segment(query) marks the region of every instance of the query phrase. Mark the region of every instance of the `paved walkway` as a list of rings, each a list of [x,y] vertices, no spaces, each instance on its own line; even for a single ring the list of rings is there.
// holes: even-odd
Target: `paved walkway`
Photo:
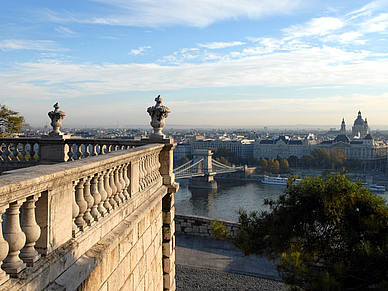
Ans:
[[[265,258],[254,256],[243,256],[242,252],[237,249],[231,244],[225,241],[202,237],[199,236],[176,233],[176,264],[179,265],[198,268],[219,270],[231,273],[247,275],[267,279],[280,281],[280,278],[277,273],[275,266]]]

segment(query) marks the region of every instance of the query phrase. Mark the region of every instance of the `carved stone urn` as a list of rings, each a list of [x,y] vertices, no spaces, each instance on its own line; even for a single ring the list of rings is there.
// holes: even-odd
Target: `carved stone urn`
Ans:
[[[170,109],[167,107],[162,105],[163,100],[159,94],[155,99],[156,103],[156,105],[154,106],[148,107],[147,111],[150,115],[151,119],[150,125],[152,126],[154,130],[154,134],[151,134],[150,138],[155,139],[162,139],[165,137],[163,133],[162,135],[162,130],[165,124],[165,118],[167,118],[169,113],[170,113]]]
[[[66,115],[64,112],[59,110],[59,106],[57,102],[53,107],[54,107],[55,110],[48,112],[48,116],[50,117],[51,121],[51,126],[53,127],[53,131],[49,133],[49,136],[52,137],[60,137],[64,134],[60,131],[60,127],[62,126],[62,121]]]

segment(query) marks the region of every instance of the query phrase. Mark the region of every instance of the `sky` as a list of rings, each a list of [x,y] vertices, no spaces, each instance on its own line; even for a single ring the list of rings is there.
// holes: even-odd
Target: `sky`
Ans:
[[[172,111],[165,122],[171,126],[183,125],[188,126],[254,127],[290,125],[333,125],[339,128],[343,117],[349,130],[360,109],[372,129],[388,127],[388,0],[367,1],[309,0],[145,0],[17,1],[0,0],[0,102],[21,114],[31,126],[43,126],[50,123],[47,113],[57,101],[66,115],[62,127],[80,126],[84,127],[113,126],[133,127],[149,124],[148,107],[153,106],[155,97],[161,95],[164,103]]]

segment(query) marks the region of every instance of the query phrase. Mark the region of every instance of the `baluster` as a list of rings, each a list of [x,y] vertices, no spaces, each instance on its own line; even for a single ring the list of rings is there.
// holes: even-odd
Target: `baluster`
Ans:
[[[27,145],[27,143],[23,143],[22,145],[21,143],[22,149],[21,153],[22,157],[20,160],[20,161],[25,162],[29,161],[27,159],[27,153],[28,153],[26,149]]]
[[[86,158],[88,158],[90,155],[89,144],[84,144],[84,152],[83,156]]]
[[[21,230],[20,225],[19,215],[20,211],[19,210],[22,205],[22,201],[15,201],[17,202],[10,203],[8,208],[5,213],[4,228],[4,232],[3,232],[5,240],[8,242],[9,250],[8,255],[5,259],[3,263],[2,267],[8,274],[12,275],[16,275],[26,267],[25,263],[19,258],[19,254],[24,245],[26,241],[26,237],[23,231]]]
[[[109,204],[110,205],[108,201],[107,200],[108,195],[105,189],[104,188],[104,171],[102,171],[99,176],[98,181],[98,192],[99,192],[101,196],[101,200],[98,206],[98,211],[100,212],[101,216],[105,217],[107,213],[108,208],[106,206],[105,208],[105,203]]]
[[[4,160],[7,161],[11,161],[10,157],[11,153],[10,148],[10,143],[5,143],[5,147],[4,145],[5,149],[4,152],[5,156]]]
[[[4,154],[3,149],[3,145],[5,148],[5,146],[1,141],[0,143],[0,161],[4,161],[3,154]]]
[[[98,144],[94,144],[90,146],[92,146],[92,151],[91,155],[93,156],[97,156],[98,154],[97,150]]]
[[[29,149],[27,153],[28,157],[29,155],[29,160],[31,161],[35,161],[34,154],[35,153],[34,146],[35,144],[33,143],[28,144],[30,145]]]
[[[39,238],[41,233],[41,230],[39,226],[36,221],[35,214],[35,208],[36,208],[35,204],[41,194],[28,197],[26,201],[21,208],[21,227],[26,237],[26,242],[24,248],[20,252],[20,257],[27,266],[32,266],[40,258],[40,254],[35,250],[35,246],[36,242]]]
[[[3,235],[2,226],[2,215],[5,211],[5,207],[3,206],[4,207],[0,208],[0,285],[6,281],[9,277],[1,268],[1,267],[3,263],[2,261],[7,257],[9,249],[8,242],[4,239]]]
[[[92,178],[92,176],[90,176],[85,179],[84,188],[84,198],[87,204],[87,208],[85,212],[83,217],[86,222],[89,226],[94,222],[94,219],[90,212],[94,204],[94,199],[91,194],[91,184],[90,182]]]
[[[126,197],[123,192],[124,192],[125,186],[125,182],[123,176],[123,170],[125,165],[121,165],[119,168],[119,172],[118,176],[120,185],[120,191],[119,196],[122,202],[124,202],[126,199]]]
[[[37,159],[38,161],[41,157],[41,147],[39,143],[38,146],[38,151],[34,153],[36,154],[34,155],[37,155]]]
[[[75,191],[76,184],[80,181],[74,181],[73,184],[72,190],[73,194],[72,205],[72,217],[73,221],[72,226],[72,235],[74,238],[76,233],[78,229],[77,223],[76,225],[75,221],[76,218],[79,214],[79,207],[76,201],[76,189]]]
[[[84,179],[80,179],[75,188],[75,198],[76,202],[79,207],[79,212],[75,220],[75,223],[80,231],[84,231],[85,228],[87,224],[83,218],[84,213],[87,209],[87,203],[84,198],[83,187],[84,189],[84,183],[85,183]]]
[[[75,154],[76,154],[76,158],[77,160],[81,159],[82,155],[82,153],[81,148],[82,144],[78,144],[77,142],[76,146],[77,150]]]
[[[74,144],[68,144],[69,149],[68,154],[67,152],[69,158],[68,161],[74,161],[74,154],[75,156],[74,148]]]
[[[114,200],[112,201],[111,202],[112,198],[111,198],[113,193],[112,189],[111,189],[109,181],[110,181],[110,175],[111,169],[108,170],[107,169],[104,175],[104,187],[107,193],[107,198],[104,203],[104,207],[110,212],[113,210],[115,205]]]
[[[118,166],[114,169],[113,174],[113,182],[116,189],[114,193],[114,199],[117,204],[119,207],[122,202],[119,193],[120,195],[121,188],[121,184],[119,182],[119,177],[118,175],[120,166]]]
[[[98,182],[99,174],[95,174],[97,175],[94,175],[91,181],[91,187],[90,187],[92,198],[93,196],[94,203],[91,210],[91,214],[96,222],[97,221],[101,218],[101,215],[98,209],[98,207],[101,201],[101,195],[98,190]]]
[[[13,152],[13,160],[11,161],[15,162],[19,162],[20,161],[19,156],[20,153],[18,147],[18,143],[13,143],[14,147]]]
[[[157,152],[155,155],[155,171],[156,179],[160,178],[161,176],[160,171],[160,167],[161,165],[159,159],[159,155]]]
[[[106,153],[107,149],[106,150],[106,145],[101,144],[100,147],[100,152],[99,153],[100,155],[104,155]]]
[[[125,200],[129,200],[130,196],[128,189],[130,185],[130,181],[128,177],[128,168],[130,164],[128,163],[124,165],[123,170],[123,179],[124,183],[123,194],[125,196]]]
[[[141,157],[139,161],[139,185],[140,191],[144,189],[144,157]]]
[[[150,155],[150,179],[151,183],[155,181],[156,178],[155,173],[155,154],[151,154],[153,155]]]

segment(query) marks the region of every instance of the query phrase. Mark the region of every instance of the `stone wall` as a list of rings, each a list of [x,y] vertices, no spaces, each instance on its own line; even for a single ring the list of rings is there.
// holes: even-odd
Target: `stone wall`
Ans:
[[[51,165],[43,165],[10,171],[0,177],[0,267],[0,290],[14,291],[29,290],[76,290],[81,291],[158,290],[175,290],[174,199],[174,194],[178,188],[172,172],[172,152],[174,145],[171,140],[162,140],[157,144],[151,144],[76,161]],[[22,257],[19,252],[28,255]]]
[[[212,218],[203,217],[201,216],[187,215],[175,214],[175,229],[177,233],[181,233],[188,234],[197,235],[205,237],[214,237],[214,236],[211,230],[211,224]],[[235,237],[240,226],[240,224],[236,222],[227,221],[218,219],[218,221],[223,222],[229,232],[231,237]]]

